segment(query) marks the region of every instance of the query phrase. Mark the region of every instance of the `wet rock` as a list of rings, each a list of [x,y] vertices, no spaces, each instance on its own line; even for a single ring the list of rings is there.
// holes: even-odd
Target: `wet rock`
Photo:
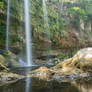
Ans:
[[[51,76],[52,75],[55,73],[54,71],[45,67],[40,67],[40,68],[31,72],[32,75],[33,73],[33,77],[38,77],[42,79],[47,79],[48,80]]]
[[[25,77],[22,76],[17,74],[16,74],[8,72],[0,72],[0,86],[8,84],[13,83]]]

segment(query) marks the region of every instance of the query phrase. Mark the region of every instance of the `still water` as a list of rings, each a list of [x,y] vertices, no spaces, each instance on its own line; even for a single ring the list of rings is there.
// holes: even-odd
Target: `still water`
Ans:
[[[68,82],[64,82],[50,81],[48,82],[44,80],[40,80],[36,78],[28,78],[18,81],[15,83],[3,86],[0,87],[0,92],[92,92],[92,80],[82,81],[84,80],[78,81]],[[20,70],[22,71],[21,74],[27,74],[24,72],[27,72],[31,69],[27,69],[24,71],[23,69],[23,72],[21,68]],[[16,70],[17,73],[20,73],[20,71]]]

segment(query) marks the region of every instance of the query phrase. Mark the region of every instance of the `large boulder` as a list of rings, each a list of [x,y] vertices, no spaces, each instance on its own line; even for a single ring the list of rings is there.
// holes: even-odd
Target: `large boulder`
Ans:
[[[62,67],[60,68],[69,67],[74,67],[81,70],[85,72],[86,71],[87,72],[91,72],[92,70],[92,48],[86,48],[82,49],[75,54],[76,55],[71,58],[64,61],[60,63],[54,67],[53,66],[53,70],[55,68]]]

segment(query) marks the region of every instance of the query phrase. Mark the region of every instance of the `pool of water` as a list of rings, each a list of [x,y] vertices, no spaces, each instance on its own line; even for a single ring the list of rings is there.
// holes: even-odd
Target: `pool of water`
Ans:
[[[68,82],[62,82],[52,81],[48,81],[48,82],[44,80],[40,80],[36,78],[28,78],[20,80],[15,83],[6,85],[0,87],[0,92],[92,92],[92,80],[88,80],[84,81],[83,80]],[[26,68],[28,69],[24,68],[16,68],[18,69],[14,69],[14,73],[15,72],[19,74],[23,74],[23,75],[30,71],[31,70],[35,68]]]

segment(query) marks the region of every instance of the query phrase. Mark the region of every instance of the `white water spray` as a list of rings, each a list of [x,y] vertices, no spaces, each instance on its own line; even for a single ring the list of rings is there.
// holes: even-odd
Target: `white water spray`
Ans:
[[[6,32],[6,49],[8,52],[9,48],[9,32],[10,20],[10,0],[8,0],[7,7],[7,19]]]
[[[24,9],[25,13],[24,11],[25,15],[25,24],[26,38],[26,46],[27,60],[27,66],[32,66],[32,46],[31,33],[30,22],[31,20],[30,19],[29,8],[30,10],[29,5],[29,0],[24,0]]]

